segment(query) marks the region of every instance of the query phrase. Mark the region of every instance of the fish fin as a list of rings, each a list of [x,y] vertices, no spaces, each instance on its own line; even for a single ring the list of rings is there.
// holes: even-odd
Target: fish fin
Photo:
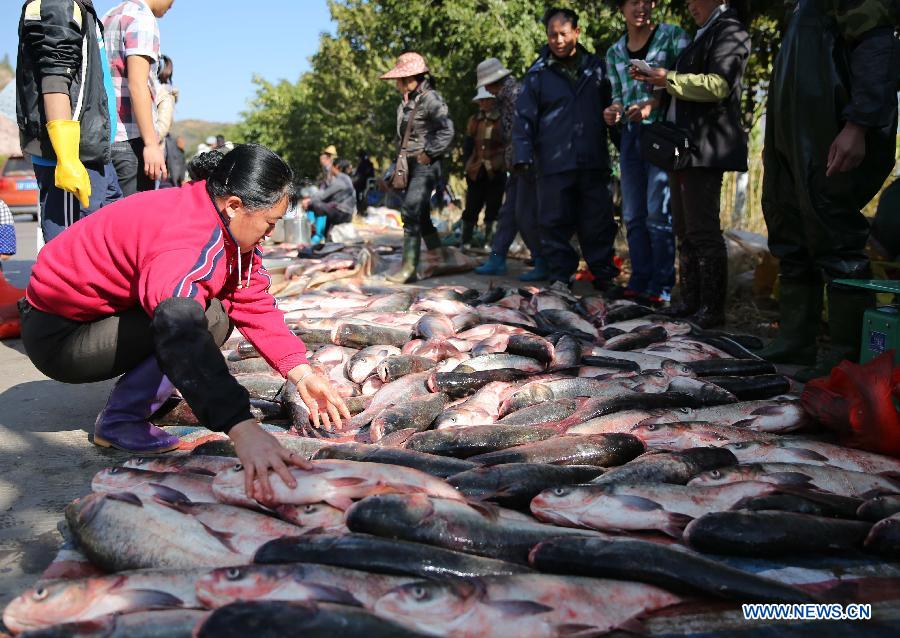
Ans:
[[[499,510],[498,506],[489,503],[468,501],[467,504],[473,509],[486,518],[492,521],[497,521],[499,518]]]
[[[337,495],[332,495],[324,498],[324,502],[340,510],[345,511],[353,504],[353,500],[347,496]]]
[[[647,511],[663,509],[662,505],[650,499],[638,496],[630,495],[614,495],[611,497],[629,508],[643,511]]]
[[[167,592],[149,589],[132,589],[111,594],[119,600],[124,602],[129,610],[133,611],[166,608],[179,608],[185,606],[185,601]]]
[[[817,452],[804,448],[789,448],[800,458],[804,460],[827,462],[828,458]]]
[[[535,615],[549,612],[555,609],[552,607],[535,602],[526,600],[498,600],[496,601],[486,600],[482,603],[499,611],[504,615],[514,617]]]
[[[742,419],[731,424],[732,427],[736,427],[748,429],[752,426],[756,419],[750,418],[745,418],[747,419]]]
[[[811,477],[800,472],[788,471],[784,472],[775,472],[768,475],[780,484],[795,487],[809,487],[811,484]]]
[[[568,624],[556,625],[554,627],[556,635],[562,638],[577,638],[590,636],[594,636],[598,634],[598,627],[591,625],[572,623],[566,623]]]
[[[649,633],[647,627],[641,622],[635,618],[631,618],[618,626],[617,629],[630,633],[642,635],[646,636]]]
[[[304,587],[310,590],[316,602],[332,603],[351,606],[362,607],[362,603],[348,591],[338,587],[315,583],[306,582],[301,578],[295,579]]]
[[[674,538],[678,539],[682,537],[684,528],[693,520],[693,517],[679,513],[669,513],[668,522],[659,530]]]
[[[230,551],[236,553],[240,553],[234,546],[231,541],[235,534],[230,532],[219,531],[212,528],[208,525],[198,520],[197,522],[203,527],[205,531],[211,535]]]
[[[117,493],[111,493],[106,495],[106,499],[118,501],[141,507],[143,507],[143,504],[140,498],[136,495],[130,492],[119,492]]]
[[[148,485],[154,489],[154,492],[158,494],[164,491],[171,492],[171,500],[176,501],[183,501],[191,504],[190,498],[182,492],[158,483],[148,483]]]
[[[364,484],[369,482],[369,479],[361,477],[338,477],[340,478],[327,479],[327,482],[334,487],[352,487]]]
[[[757,408],[750,412],[751,415],[756,416],[773,416],[781,414],[784,408],[784,406],[780,404],[773,404],[761,406]]]
[[[900,480],[900,472],[893,470],[886,470],[888,471],[879,472],[875,473],[879,476],[895,480]]]
[[[196,467],[191,468],[185,468],[182,473],[189,474],[197,474],[195,475],[214,477],[216,476],[216,472],[204,468]]]

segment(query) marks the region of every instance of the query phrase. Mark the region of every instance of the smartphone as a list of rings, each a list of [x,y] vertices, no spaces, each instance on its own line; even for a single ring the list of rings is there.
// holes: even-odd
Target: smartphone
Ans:
[[[631,59],[630,64],[636,68],[640,72],[649,75],[651,72],[651,68],[645,60],[635,59]]]

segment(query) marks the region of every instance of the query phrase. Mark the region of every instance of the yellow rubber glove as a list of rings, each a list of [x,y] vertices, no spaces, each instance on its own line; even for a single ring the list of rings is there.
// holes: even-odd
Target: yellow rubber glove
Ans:
[[[83,208],[88,208],[91,191],[91,185],[89,176],[86,169],[80,160],[80,122],[71,120],[52,120],[46,125],[50,140],[57,157],[57,166],[55,172],[55,184],[58,188],[73,193],[79,200]]]

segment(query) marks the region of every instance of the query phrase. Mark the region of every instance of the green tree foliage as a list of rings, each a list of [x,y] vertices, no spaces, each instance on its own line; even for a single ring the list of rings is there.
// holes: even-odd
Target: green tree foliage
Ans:
[[[266,144],[283,155],[304,176],[314,176],[318,170],[318,153],[325,145],[335,144],[342,156],[352,159],[364,148],[375,158],[390,159],[395,151],[397,94],[392,84],[378,79],[404,51],[414,50],[425,55],[458,130],[463,129],[468,116],[472,113],[476,65],[487,56],[499,57],[519,78],[534,61],[545,37],[539,20],[547,5],[539,0],[330,0],[329,5],[336,27],[335,34],[322,34],[318,51],[311,59],[311,70],[294,83],[284,81],[274,84],[256,78],[257,94],[237,131],[238,139]],[[748,73],[748,107],[760,111],[756,88],[768,77],[779,37],[778,20],[785,12],[780,0],[734,0],[751,29],[755,49]],[[623,32],[624,24],[613,0],[584,0],[580,2],[555,2],[556,6],[570,6],[580,13],[583,31],[582,42],[590,49],[603,53]],[[658,7],[658,19],[682,24],[690,33],[696,28],[686,10],[686,0],[673,0]]]

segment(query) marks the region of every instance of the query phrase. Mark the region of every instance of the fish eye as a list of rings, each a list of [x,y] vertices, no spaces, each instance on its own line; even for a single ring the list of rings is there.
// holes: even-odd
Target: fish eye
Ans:
[[[656,424],[647,424],[646,427],[647,430],[653,432],[651,431],[655,431],[658,429],[658,425]]]
[[[239,463],[234,466],[233,469],[234,472],[240,472],[244,470],[243,465]]]
[[[234,567],[227,569],[225,574],[227,579],[232,581],[240,579],[242,574],[239,568]]]
[[[134,462],[137,464],[142,465],[148,462],[148,459],[144,457],[138,457],[140,458],[136,458]]]
[[[558,497],[560,497],[564,496],[568,493],[568,489],[564,487],[558,487],[553,489],[553,494]]]
[[[114,468],[109,468],[108,473],[111,474],[117,474],[123,471],[123,468],[119,467],[112,467]]]
[[[709,471],[709,476],[713,478],[721,478],[722,474],[720,470],[716,469]]]
[[[307,504],[304,508],[304,513],[309,514],[314,513],[316,510],[316,506],[312,504]]]
[[[746,449],[747,447],[747,443],[745,442],[735,442],[737,443],[733,443],[731,447],[735,449]]]
[[[415,600],[421,601],[425,601],[431,599],[430,592],[426,587],[420,585],[412,588],[412,594]]]
[[[33,593],[31,598],[35,601],[43,601],[48,597],[49,593],[47,589],[43,587],[38,587]]]

